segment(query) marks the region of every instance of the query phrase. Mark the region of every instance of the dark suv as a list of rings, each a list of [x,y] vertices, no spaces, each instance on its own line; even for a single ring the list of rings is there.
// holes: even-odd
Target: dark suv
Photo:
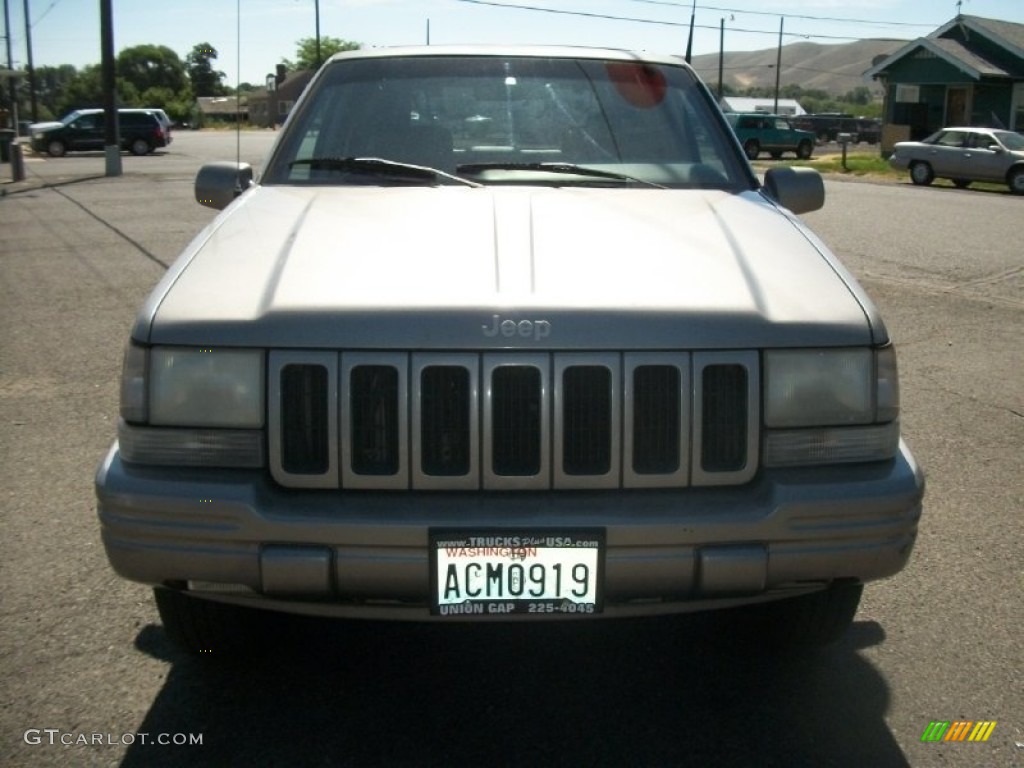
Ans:
[[[54,157],[60,157],[70,151],[88,151],[103,150],[105,143],[105,115],[102,109],[88,109],[72,112],[57,126],[39,128],[32,133],[31,144],[34,151],[46,153]],[[119,118],[120,147],[137,155],[145,155],[168,144],[168,133],[156,116],[150,112],[138,110],[120,110]]]

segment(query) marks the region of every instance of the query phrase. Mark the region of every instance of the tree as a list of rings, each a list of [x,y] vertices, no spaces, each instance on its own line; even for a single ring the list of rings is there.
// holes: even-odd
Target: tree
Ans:
[[[184,64],[175,52],[166,46],[154,45],[141,45],[123,49],[118,55],[116,64],[117,74],[133,85],[139,94],[151,88],[167,88],[176,94],[188,86]]]
[[[317,69],[316,52],[316,37],[301,38],[296,44],[296,60],[282,59],[282,63],[290,71]],[[327,60],[333,54],[341,51],[356,50],[362,47],[361,43],[323,35],[320,39],[320,59],[321,63]]]
[[[219,57],[216,49],[206,42],[195,45],[185,58],[185,66],[194,96],[226,96],[227,90],[223,82],[225,76],[223,72],[214,70],[211,62]]]
[[[36,96],[41,120],[47,120],[62,116],[60,101],[65,90],[76,77],[78,73],[75,67],[69,64],[55,66],[41,66],[35,68]]]
[[[63,115],[75,109],[104,107],[104,103],[101,72],[101,65],[95,64],[83,67],[62,89],[55,101],[57,107],[54,111],[54,115]],[[116,86],[119,103],[123,106],[140,106],[139,92],[133,84],[121,77],[117,77]]]
[[[873,100],[873,95],[870,89],[865,86],[858,86],[845,94],[841,100],[859,105],[869,105]]]

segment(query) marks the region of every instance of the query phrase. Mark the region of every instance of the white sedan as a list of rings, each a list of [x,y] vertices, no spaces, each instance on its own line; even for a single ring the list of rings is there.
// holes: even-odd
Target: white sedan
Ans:
[[[897,142],[889,162],[896,170],[908,170],[913,184],[929,185],[937,178],[949,178],[957,187],[965,188],[974,181],[1005,183],[1013,194],[1024,194],[1024,136],[1008,130],[968,127],[954,127],[942,129],[920,142]]]

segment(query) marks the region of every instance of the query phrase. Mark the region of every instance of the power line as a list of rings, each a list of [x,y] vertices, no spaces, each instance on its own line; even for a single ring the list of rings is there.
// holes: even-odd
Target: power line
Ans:
[[[790,70],[797,70],[853,79],[861,80],[862,75],[832,70],[828,70],[790,65],[786,65],[783,69]],[[759,64],[761,65],[737,66],[724,66],[723,69],[727,71],[751,72],[757,70],[766,69],[775,70],[775,64]],[[694,67],[694,70],[703,77],[704,73],[709,73],[717,71],[717,67],[714,66],[710,67]]]
[[[678,22],[612,15],[581,11],[573,11],[510,3],[494,2],[490,0],[456,0],[459,2],[508,9],[522,10],[572,16],[618,21],[685,28],[691,25],[687,22]],[[848,36],[824,34],[784,33],[783,37],[806,39],[825,39],[847,41],[862,40],[862,36]],[[741,28],[730,26],[728,31],[735,32],[778,36],[778,31]],[[721,28],[717,25],[694,24],[694,28],[713,30],[717,31]]]
[[[774,17],[783,16],[787,18],[831,22],[865,24],[883,26],[902,26],[935,28],[940,24],[931,24],[907,22],[869,20],[844,17],[832,17],[750,10],[711,6],[697,5],[698,9],[737,14],[761,15]],[[667,6],[691,9],[691,4],[666,0],[629,0],[634,2],[652,5]]]
[[[559,15],[567,15],[612,20],[625,21],[677,27],[689,27],[689,23],[664,21],[629,17],[624,17],[601,14],[591,12],[563,10],[517,4],[493,2],[486,0],[458,0],[458,2],[502,8],[543,12]]]
[[[62,1],[60,0],[52,0],[48,7],[41,13],[31,25],[33,27],[40,23],[46,16],[48,14]]]

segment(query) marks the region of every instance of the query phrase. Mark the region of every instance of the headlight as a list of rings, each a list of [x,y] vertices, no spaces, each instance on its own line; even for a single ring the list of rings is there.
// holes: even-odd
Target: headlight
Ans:
[[[891,346],[875,350],[863,348],[816,350],[774,350],[766,352],[764,358],[764,405],[765,435],[763,461],[767,467],[801,466],[884,460],[892,458],[899,449],[899,391],[895,352]]]
[[[263,353],[257,350],[234,350],[156,347],[150,350],[149,423],[153,425],[207,427],[256,428],[262,426],[264,409],[263,386]]]
[[[147,379],[148,354],[146,348],[129,343],[124,352],[120,397],[120,411],[122,419],[127,422],[145,423],[148,416],[148,395],[146,383]]]
[[[821,425],[865,424],[874,420],[873,385],[873,362],[871,349],[789,350],[768,351],[765,356],[765,424],[769,427],[795,427]]]

